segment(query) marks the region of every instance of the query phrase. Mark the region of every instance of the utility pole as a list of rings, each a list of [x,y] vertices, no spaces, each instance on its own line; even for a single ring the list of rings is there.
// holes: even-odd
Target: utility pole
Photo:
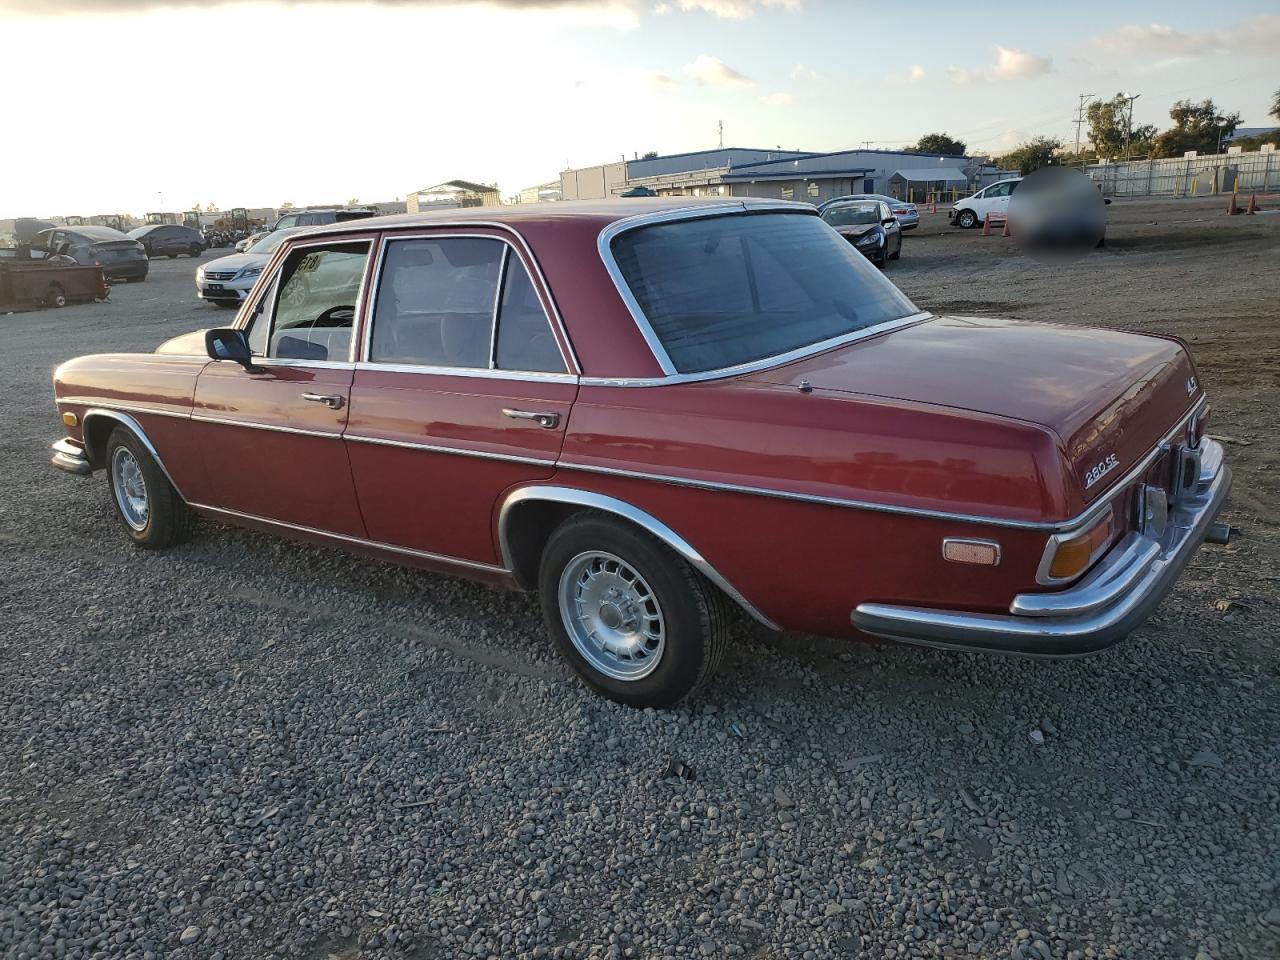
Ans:
[[[1090,93],[1079,94],[1079,101],[1076,120],[1075,119],[1076,131],[1075,158],[1078,162],[1081,149],[1081,129],[1082,125],[1085,120],[1085,112],[1088,102],[1093,99],[1094,95]]]
[[[718,123],[719,148],[723,149],[724,145],[723,131],[724,127],[722,119]]]
[[[1126,162],[1130,159],[1130,142],[1132,131],[1133,108],[1134,102],[1141,94],[1127,95],[1128,108],[1124,147],[1124,158]]]

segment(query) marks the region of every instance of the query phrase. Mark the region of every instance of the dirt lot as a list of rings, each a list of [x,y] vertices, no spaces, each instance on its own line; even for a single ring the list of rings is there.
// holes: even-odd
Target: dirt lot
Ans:
[[[1191,342],[1236,476],[1231,547],[1205,549],[1154,618],[1125,643],[1093,658],[1054,663],[769,635],[741,623],[724,672],[700,701],[666,713],[628,711],[590,696],[566,674],[542,634],[533,600],[208,524],[191,543],[159,555],[132,550],[116,527],[100,476],[84,482],[54,472],[46,448],[60,434],[48,376],[57,362],[80,353],[148,349],[166,337],[231,318],[194,300],[189,260],[157,262],[147,283],[118,287],[111,303],[0,317],[0,388],[7,428],[0,440],[0,910],[0,955],[15,957],[722,957],[1259,958],[1280,956],[1280,717],[1277,357],[1280,353],[1280,216],[1225,218],[1217,200],[1113,204],[1108,247],[1069,267],[1045,267],[1017,254],[1010,240],[948,229],[940,212],[911,234],[889,274],[924,308],[1176,333]],[[691,779],[665,776],[672,758],[692,769]]]

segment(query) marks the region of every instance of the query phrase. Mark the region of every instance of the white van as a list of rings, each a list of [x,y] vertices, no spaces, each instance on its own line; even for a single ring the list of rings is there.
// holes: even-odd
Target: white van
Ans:
[[[980,225],[988,215],[1000,221],[1007,216],[1011,197],[1017,186],[1023,178],[1019,177],[997,182],[954,204],[949,213],[950,223],[963,228],[970,228]]]

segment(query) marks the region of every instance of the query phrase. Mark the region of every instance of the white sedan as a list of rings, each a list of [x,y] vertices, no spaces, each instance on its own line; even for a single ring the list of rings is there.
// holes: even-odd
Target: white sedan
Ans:
[[[237,307],[249,294],[275,249],[286,236],[299,231],[295,228],[279,230],[266,235],[244,252],[226,256],[201,265],[196,272],[196,285],[198,297],[220,306]]]

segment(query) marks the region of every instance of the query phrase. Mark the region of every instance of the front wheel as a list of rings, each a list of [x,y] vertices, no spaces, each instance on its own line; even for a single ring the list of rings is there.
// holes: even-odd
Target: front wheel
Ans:
[[[106,452],[107,479],[113,503],[126,532],[136,545],[144,549],[164,549],[186,538],[190,530],[192,515],[144,444],[128,429],[118,426],[109,437]]]
[[[971,210],[963,210],[957,217],[957,225],[965,229],[969,229],[975,227],[978,221],[976,213]]]
[[[197,258],[201,256],[202,252],[201,248],[197,246],[193,245],[189,248],[188,253],[191,258]]]
[[[44,304],[47,306],[58,308],[65,306],[68,301],[64,290],[60,284],[52,283],[49,287],[43,300]]]
[[[569,519],[553,533],[544,550],[539,573],[539,592],[547,627],[561,653],[589,687],[611,699],[636,707],[667,707],[700,690],[715,672],[727,644],[726,598],[682,558],[643,531],[607,516],[586,512]]]

